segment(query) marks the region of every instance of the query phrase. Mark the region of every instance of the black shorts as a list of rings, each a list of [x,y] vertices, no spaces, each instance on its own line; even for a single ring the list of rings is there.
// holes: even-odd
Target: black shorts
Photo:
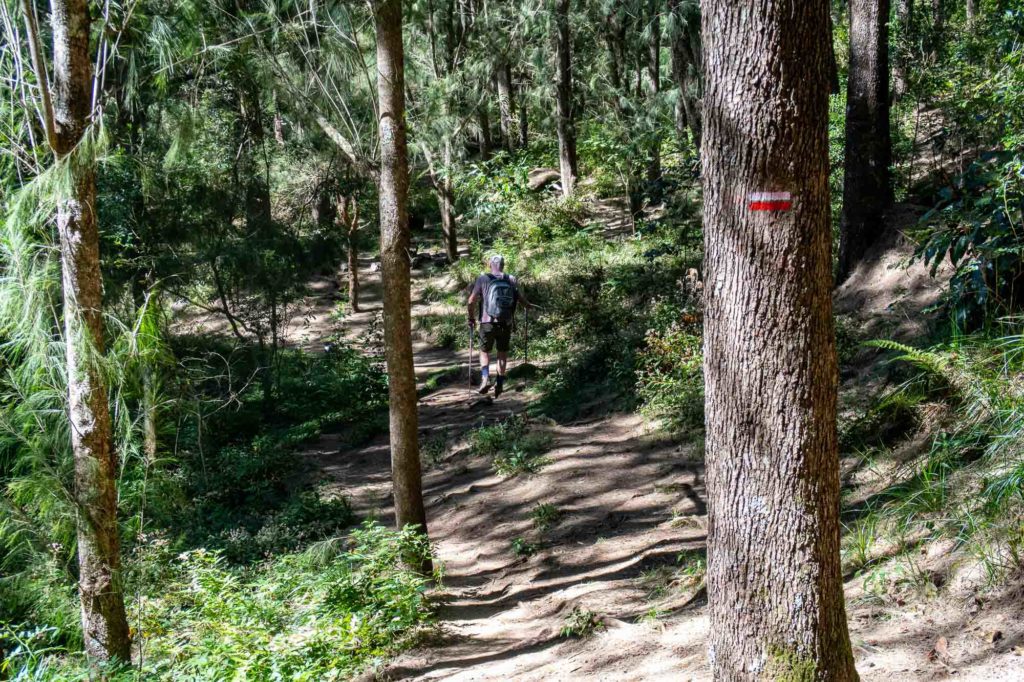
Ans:
[[[479,326],[479,337],[482,351],[490,353],[493,347],[496,346],[499,353],[504,353],[509,351],[511,334],[511,325],[505,324],[481,323]]]

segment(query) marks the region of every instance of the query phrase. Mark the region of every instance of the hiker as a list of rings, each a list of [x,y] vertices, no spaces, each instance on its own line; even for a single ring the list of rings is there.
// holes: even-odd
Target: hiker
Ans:
[[[497,350],[497,377],[494,385],[496,398],[503,392],[511,335],[515,328],[515,313],[519,303],[529,307],[534,307],[519,288],[515,277],[504,272],[504,258],[500,255],[492,255],[485,262],[489,271],[482,274],[475,280],[467,303],[468,323],[472,332],[479,322],[481,381],[478,392],[485,395],[490,389],[490,354],[495,345]]]

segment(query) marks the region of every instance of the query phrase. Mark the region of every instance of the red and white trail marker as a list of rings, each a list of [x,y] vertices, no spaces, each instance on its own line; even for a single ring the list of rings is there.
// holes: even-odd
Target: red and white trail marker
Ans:
[[[791,210],[793,203],[791,192],[753,192],[748,194],[748,208],[752,211],[786,211]]]

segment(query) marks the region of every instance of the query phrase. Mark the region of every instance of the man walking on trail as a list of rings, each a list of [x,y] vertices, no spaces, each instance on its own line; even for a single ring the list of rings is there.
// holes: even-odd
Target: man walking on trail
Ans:
[[[519,289],[516,278],[504,272],[504,257],[494,254],[485,261],[490,271],[479,276],[474,283],[467,305],[469,327],[474,330],[479,322],[481,381],[478,392],[485,395],[490,389],[490,354],[495,345],[497,350],[497,377],[494,385],[496,398],[503,392],[511,335],[515,328],[515,314],[519,303],[533,307]]]

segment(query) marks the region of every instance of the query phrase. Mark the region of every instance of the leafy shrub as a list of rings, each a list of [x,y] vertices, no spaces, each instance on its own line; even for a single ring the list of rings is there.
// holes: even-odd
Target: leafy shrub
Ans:
[[[455,349],[468,343],[468,330],[465,312],[453,313],[427,315],[417,317],[417,326],[429,334],[433,343],[442,348]]]
[[[535,527],[539,532],[543,532],[552,526],[560,520],[562,514],[552,503],[539,503],[531,512],[531,516]]]
[[[574,637],[581,638],[587,637],[598,631],[603,630],[605,626],[602,618],[594,612],[576,605],[565,619],[563,626],[560,631],[560,636],[564,638]]]
[[[1024,151],[992,151],[970,165],[954,186],[941,189],[939,204],[920,219],[927,228],[922,231],[915,256],[931,267],[932,275],[946,258],[955,267],[946,300],[955,322],[962,327],[974,325],[997,316],[1015,312],[1024,304],[1024,235],[1020,230],[1024,207]]]
[[[518,558],[527,558],[533,555],[539,550],[539,546],[537,543],[529,541],[521,537],[517,537],[512,540],[511,547],[514,556]]]
[[[425,538],[411,529],[392,531],[369,521],[352,533],[347,551],[335,540],[304,552],[284,556],[251,572],[231,567],[219,553],[200,549],[182,554],[172,563],[166,556],[157,560],[170,568],[163,582],[146,584],[151,590],[137,604],[131,622],[140,624],[141,671],[127,669],[107,676],[115,682],[144,678],[154,680],[211,680],[243,679],[258,682],[278,680],[346,680],[367,663],[411,645],[414,631],[431,620],[431,610],[425,594],[429,581],[404,567],[431,554]],[[72,680],[89,678],[85,662],[54,645],[50,631],[4,628],[3,638],[22,643],[12,648],[4,664],[15,679]]]
[[[491,426],[481,427],[474,432],[471,438],[471,447],[474,454],[493,457],[494,470],[500,475],[509,477],[521,474],[535,473],[549,461],[540,455],[551,445],[551,437],[545,433],[527,433],[528,423],[525,416],[516,415],[508,419]]]
[[[702,339],[695,325],[677,325],[663,332],[652,330],[647,334],[645,347],[638,356],[637,379],[637,391],[647,410],[652,414],[666,417],[673,426],[697,425],[703,421]]]

